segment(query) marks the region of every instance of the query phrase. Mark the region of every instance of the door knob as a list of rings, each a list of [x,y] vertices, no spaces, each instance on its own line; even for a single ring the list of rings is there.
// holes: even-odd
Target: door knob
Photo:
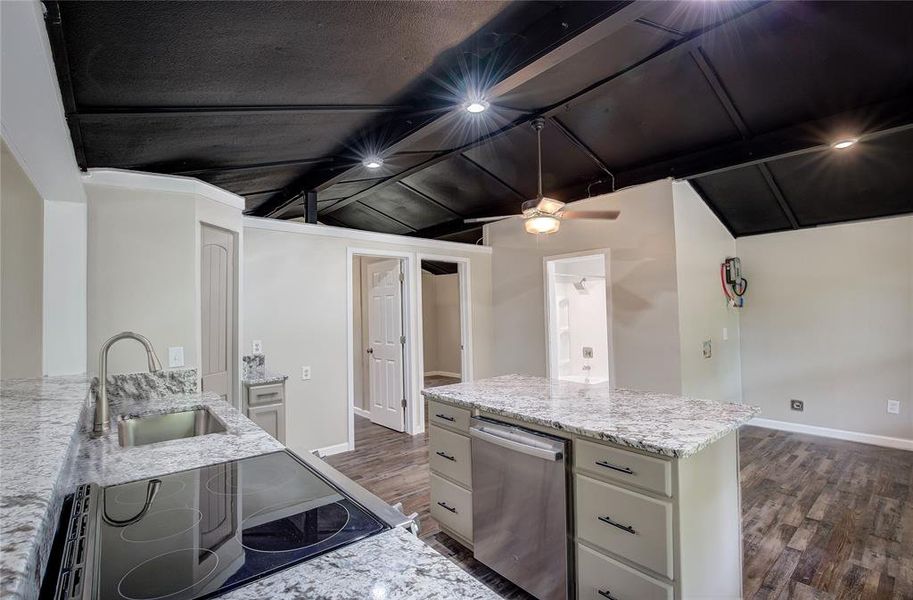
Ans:
[[[369,354],[373,354],[374,352],[373,348],[369,348],[365,351]]]

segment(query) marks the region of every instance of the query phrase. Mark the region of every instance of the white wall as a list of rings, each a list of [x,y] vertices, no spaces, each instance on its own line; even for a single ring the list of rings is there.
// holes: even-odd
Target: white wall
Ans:
[[[200,256],[200,223],[204,222],[240,233],[242,198],[193,179],[109,170],[92,170],[84,177],[88,200],[88,331],[87,336],[88,372],[96,373],[98,350],[107,338],[121,331],[134,331],[150,338],[163,365],[167,365],[168,347],[184,347],[184,367],[198,367],[201,343]],[[125,342],[109,354],[109,373],[146,371],[145,353],[139,344]],[[239,266],[244,244],[239,234],[237,249]],[[243,309],[238,306],[235,331],[240,331],[240,315]]]
[[[721,401],[741,402],[741,376],[739,330],[739,309],[730,308],[723,293],[719,269],[725,258],[736,255],[736,241],[687,182],[673,183],[678,293],[682,380],[682,393],[691,396]],[[711,340],[712,358],[703,358],[703,340]]]
[[[490,255],[478,247],[342,230],[329,227],[247,218],[245,222],[244,281],[243,301],[245,306],[243,339],[244,348],[254,339],[261,339],[271,368],[290,375],[287,385],[287,444],[293,451],[303,452],[346,444],[348,440],[348,405],[347,374],[349,362],[346,319],[347,252],[349,248],[366,248],[409,253],[444,252],[470,258],[473,320],[474,370],[478,378],[491,375],[490,339]],[[304,364],[312,367],[312,379],[304,382],[297,376]]]
[[[617,221],[565,221],[558,233],[539,237],[526,233],[521,222],[515,218],[485,226],[486,243],[492,246],[493,370],[496,374],[516,373],[546,376],[546,329],[544,297],[543,257],[603,248],[611,248],[612,322],[616,386],[675,393],[681,390],[680,350],[672,185],[670,181],[660,181],[573,203],[575,209],[620,209],[622,214]]]
[[[0,141],[0,316],[0,378],[36,377],[42,375],[42,327],[43,269],[43,200],[4,142]]]
[[[422,322],[426,349],[424,364],[424,371],[460,376],[462,356],[460,347],[461,329],[459,273],[430,275],[430,279],[426,279],[427,274],[423,272],[423,311],[428,310],[423,316]],[[427,350],[428,346],[432,346],[432,351]]]
[[[764,418],[913,440],[913,216],[740,238],[736,244],[750,286],[741,315],[744,402],[762,407]],[[899,416],[885,412],[888,398],[902,402]],[[804,413],[789,410],[791,397],[805,401]]]
[[[44,201],[44,208],[44,374],[50,375],[86,373],[87,359],[86,333],[87,329],[87,204],[82,202]]]

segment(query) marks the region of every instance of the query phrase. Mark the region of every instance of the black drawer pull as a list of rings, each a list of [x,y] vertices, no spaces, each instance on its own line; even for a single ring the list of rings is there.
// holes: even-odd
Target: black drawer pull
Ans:
[[[448,455],[442,451],[437,451],[436,453],[437,455],[450,461],[456,462],[456,460],[454,456]]]
[[[610,591],[606,590],[598,590],[597,588],[597,593],[601,596],[609,600],[618,600],[613,596],[611,595]]]
[[[623,467],[617,466],[602,460],[595,461],[596,465],[610,469],[630,475],[634,474],[633,470],[627,467]]]
[[[435,415],[436,417],[450,422],[454,422],[455,420],[454,418],[448,415],[442,414],[441,415],[440,413]]]
[[[438,505],[452,513],[456,514],[457,512],[456,508],[448,506],[445,502],[437,502]]]
[[[636,531],[632,526],[628,525],[623,525],[614,521],[610,517],[604,516],[599,516],[598,519],[602,522],[613,526],[636,536]]]

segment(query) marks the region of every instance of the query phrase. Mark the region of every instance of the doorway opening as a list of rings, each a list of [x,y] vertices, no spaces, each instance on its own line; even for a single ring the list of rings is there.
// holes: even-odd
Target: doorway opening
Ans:
[[[458,383],[463,380],[462,356],[464,347],[462,337],[460,280],[459,263],[430,260],[421,260],[422,328],[423,364],[423,384],[425,388]]]
[[[352,297],[353,349],[353,410],[355,414],[375,424],[397,432],[405,432],[409,421],[407,417],[408,373],[407,335],[408,331],[408,317],[405,260],[401,257],[366,255],[353,255],[352,260]]]
[[[606,383],[612,380],[611,289],[609,274],[609,250],[600,250],[586,253],[545,258],[546,306],[548,341],[548,374],[550,378],[588,384]]]

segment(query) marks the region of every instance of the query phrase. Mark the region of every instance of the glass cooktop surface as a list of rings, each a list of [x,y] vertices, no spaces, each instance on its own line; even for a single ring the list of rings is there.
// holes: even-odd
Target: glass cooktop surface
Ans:
[[[146,480],[108,487],[101,491],[102,517],[99,527],[95,598],[184,600],[218,594],[265,575],[382,531],[386,526],[286,452],[279,452],[185,471],[156,478],[161,484]],[[142,513],[150,491],[154,491],[153,499]]]

